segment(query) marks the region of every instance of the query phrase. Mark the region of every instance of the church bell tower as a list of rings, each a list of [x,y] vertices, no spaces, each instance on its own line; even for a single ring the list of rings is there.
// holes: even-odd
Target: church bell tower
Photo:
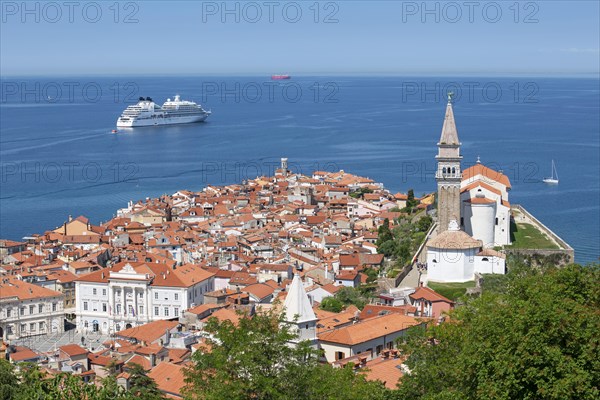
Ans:
[[[460,201],[460,186],[462,177],[461,166],[460,143],[458,137],[452,106],[452,99],[453,93],[448,93],[448,101],[440,140],[437,144],[438,148],[438,153],[436,157],[437,164],[436,177],[438,193],[437,196],[438,232],[442,232],[447,231],[450,221],[455,220],[460,223],[461,212]]]

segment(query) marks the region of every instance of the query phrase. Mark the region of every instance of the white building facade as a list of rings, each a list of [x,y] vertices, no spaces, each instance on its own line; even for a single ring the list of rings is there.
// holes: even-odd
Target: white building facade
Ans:
[[[15,279],[4,278],[0,284],[0,339],[15,339],[24,337],[63,332],[65,315],[63,305],[63,294],[59,292]]]
[[[99,332],[108,334],[140,325],[153,321],[179,318],[184,310],[203,303],[204,294],[214,290],[214,275],[193,264],[187,264],[173,269],[163,264],[130,262],[117,264],[113,267],[91,273],[76,280],[76,321],[78,330],[82,332]]]

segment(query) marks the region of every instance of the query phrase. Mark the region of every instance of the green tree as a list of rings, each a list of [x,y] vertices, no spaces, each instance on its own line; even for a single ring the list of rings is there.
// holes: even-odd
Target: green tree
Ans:
[[[130,375],[129,382],[130,385],[129,392],[137,397],[150,400],[159,399],[163,399],[164,397],[162,393],[153,379],[147,376],[146,372],[141,365],[133,363],[129,365],[127,371]]]
[[[379,276],[378,270],[374,268],[365,268],[363,271],[363,273],[367,275],[367,279],[366,282],[369,283],[376,281]]]
[[[384,222],[378,229],[378,238],[376,244],[378,247],[378,253],[382,254],[386,257],[390,257],[394,255],[396,251],[397,244],[393,234],[390,228],[390,222],[388,218],[385,218]]]
[[[17,397],[17,399],[45,399],[49,398],[46,394],[52,391],[51,382],[35,363],[21,363],[19,366],[19,372],[18,376],[21,383]]]
[[[399,397],[416,399],[596,399],[600,397],[600,297],[600,269],[598,265],[583,267],[576,265],[559,268],[542,263],[535,267],[519,264],[514,266],[504,282],[495,281],[492,290],[485,290],[480,298],[467,300],[466,305],[458,308],[451,314],[453,322],[430,327],[425,331],[416,329],[402,346],[403,350],[411,355],[406,362],[412,373],[403,377],[399,390]]]
[[[330,296],[323,299],[320,305],[320,309],[327,311],[339,313],[340,312],[344,309],[344,303],[340,300],[334,296]]]
[[[407,206],[409,207],[413,207],[417,205],[419,203],[415,200],[414,191],[413,189],[409,189],[407,195]]]
[[[391,239],[393,240],[388,240],[382,243],[378,247],[378,253],[382,254],[386,257],[391,257],[395,255],[397,251],[397,244],[396,240]]]
[[[359,188],[359,189],[350,193],[349,196],[353,198],[363,198],[365,193],[373,193],[373,190],[368,188]]]
[[[286,344],[294,338],[294,334],[283,325],[283,321],[272,311],[250,318],[245,316],[240,319],[238,327],[228,320],[220,322],[215,318],[210,318],[204,329],[214,337],[210,340],[211,352],[196,352],[194,356],[194,366],[186,371],[186,380],[189,385],[186,389],[187,396],[194,399],[270,399],[281,398],[286,392],[286,387],[291,383],[287,380],[292,366],[296,364],[305,364],[312,355],[306,345],[296,349]],[[279,329],[281,323],[283,328]]]
[[[98,390],[98,399],[121,399],[125,400],[132,399],[136,398],[136,396],[130,393],[125,392],[124,388],[118,385],[115,375],[109,375],[102,379],[100,383],[101,384]]]
[[[425,215],[418,220],[416,225],[416,229],[420,232],[427,232],[431,226],[433,221],[431,216],[427,215]]]
[[[7,361],[3,359],[0,359],[0,400],[9,400],[14,398],[18,390],[18,386],[19,382],[15,374],[13,366]]]
[[[384,243],[390,240],[393,240],[394,238],[390,229],[390,222],[388,218],[385,218],[383,223],[382,224],[378,229],[378,238],[375,245],[379,246],[383,243]]]
[[[335,297],[342,302],[346,306],[350,305],[354,305],[361,310],[367,304],[369,300],[367,296],[362,292],[360,288],[348,287],[344,286],[335,293]]]
[[[296,337],[285,322],[273,311],[257,314],[251,318],[244,316],[237,326],[227,320],[220,322],[214,318],[210,319],[205,329],[211,334],[211,348],[209,352],[198,351],[194,354],[192,366],[185,371],[187,387],[184,391],[187,398],[194,399],[265,399],[354,399],[358,393],[365,399],[383,399],[387,391],[378,382],[367,382],[364,378],[344,369],[334,370],[331,366],[319,364],[316,352],[308,347],[306,343],[301,343],[297,346],[290,346],[290,341]]]
[[[403,266],[408,264],[412,256],[411,251],[411,243],[410,236],[401,241],[397,247],[396,252],[396,256],[399,264]]]
[[[154,396],[149,391],[126,392],[116,383],[116,379],[113,374],[100,381],[99,385],[84,382],[80,376],[67,373],[60,373],[54,376],[47,375],[36,364],[26,363],[19,364],[19,370],[17,374],[12,366],[4,360],[0,360],[0,400],[29,400],[33,399],[40,400],[113,400],[156,399],[163,398]],[[146,384],[151,387],[156,384],[152,381]]]
[[[420,232],[416,232],[411,235],[411,246],[410,244],[411,253],[415,253],[425,238],[426,234],[427,233],[423,232],[418,231]]]
[[[65,399],[104,400],[108,400],[110,397],[103,398],[95,385],[86,383],[79,376],[68,373],[60,373],[53,378],[47,381],[46,390],[44,399]]]
[[[419,203],[419,201],[415,199],[414,193],[414,189],[409,189],[407,195],[407,199],[405,208],[402,211],[409,213],[412,213],[416,207]]]

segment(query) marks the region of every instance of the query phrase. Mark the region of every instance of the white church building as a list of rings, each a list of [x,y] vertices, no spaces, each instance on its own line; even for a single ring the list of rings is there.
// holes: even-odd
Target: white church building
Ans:
[[[444,282],[464,282],[474,280],[476,273],[505,273],[505,255],[492,249],[496,246],[510,244],[510,205],[508,201],[508,192],[511,187],[508,177],[481,164],[478,159],[477,164],[463,171],[461,169],[460,143],[456,127],[450,95],[438,148],[436,177],[438,188],[438,222],[437,235],[427,242],[427,281]]]
[[[510,182],[507,176],[500,172],[495,171],[483,165],[478,159],[477,164],[467,169],[463,173],[460,189],[461,211],[461,227],[470,235],[482,241],[485,248],[491,248],[510,244],[510,204],[508,200],[508,192],[511,188]]]
[[[440,233],[427,243],[427,280],[437,282],[465,282],[474,280],[476,273],[488,273],[505,274],[505,255],[492,249],[483,249],[482,241],[474,238],[461,230],[457,222],[452,219],[447,230]]]

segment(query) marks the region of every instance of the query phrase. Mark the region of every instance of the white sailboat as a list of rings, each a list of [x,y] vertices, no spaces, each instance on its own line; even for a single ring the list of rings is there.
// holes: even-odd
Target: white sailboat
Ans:
[[[555,165],[554,160],[552,160],[552,176],[543,179],[543,182],[549,184],[558,184],[559,182],[559,180]]]

